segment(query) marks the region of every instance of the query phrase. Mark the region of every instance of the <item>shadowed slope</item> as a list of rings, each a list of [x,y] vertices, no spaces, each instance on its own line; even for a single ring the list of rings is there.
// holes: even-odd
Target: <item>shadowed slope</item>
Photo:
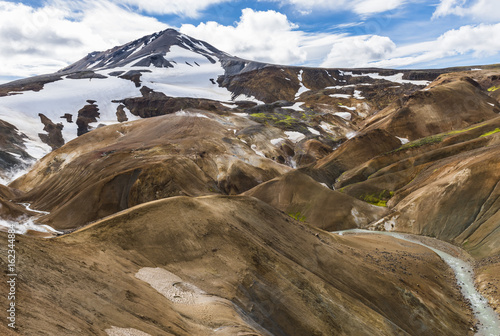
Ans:
[[[310,177],[298,171],[294,171],[264,183],[244,193],[246,195],[255,197],[294,217],[311,225],[325,230],[332,231],[363,227],[380,218],[387,212],[384,208],[371,205],[321,185]]]

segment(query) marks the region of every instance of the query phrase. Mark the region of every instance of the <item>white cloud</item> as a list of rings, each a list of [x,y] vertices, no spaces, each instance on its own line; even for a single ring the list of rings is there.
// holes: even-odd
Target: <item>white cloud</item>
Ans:
[[[201,23],[196,26],[189,24],[181,25],[180,32],[208,42],[220,49],[234,55],[241,57],[265,62],[287,64],[304,62],[307,56],[305,51],[301,49],[300,42],[304,33],[294,30],[298,27],[289,21],[286,15],[273,11],[255,11],[249,8],[242,10],[242,14],[239,21],[233,26],[225,26],[213,21],[205,23]]]
[[[397,47],[388,37],[374,35],[372,36],[360,36],[343,38],[332,45],[330,53],[327,56],[322,65],[324,67],[363,67],[368,66],[371,62],[385,59],[391,55]]]
[[[471,25],[464,26],[458,29],[448,31],[435,40],[396,48],[392,54],[392,58],[370,63],[374,66],[385,67],[401,67],[424,63],[435,62],[438,60],[460,55],[470,55],[479,62],[481,58],[486,58],[491,56],[500,55],[500,41],[496,36],[500,29],[500,23],[496,24],[483,24],[475,26]]]
[[[500,1],[496,0],[474,0],[470,1],[464,0],[441,0],[441,1],[433,15],[433,19],[449,15],[455,15],[463,17],[468,16],[479,20],[496,21],[500,20]]]
[[[355,36],[343,34],[309,33],[302,31],[283,14],[275,11],[258,11],[247,8],[243,10],[240,19],[232,25],[222,25],[216,22],[201,23],[196,26],[186,24],[179,28],[182,32],[210,43],[222,50],[240,57],[272,63],[333,67],[398,67],[431,66],[440,60],[443,65],[450,57],[465,60],[476,58],[477,62],[488,57],[500,56],[500,40],[495,37],[500,30],[500,23],[469,25],[445,33],[435,40],[405,45],[396,46],[390,38],[376,32]],[[104,50],[169,27],[154,18],[136,13],[131,9],[117,4],[118,0],[49,0],[40,8],[0,0],[0,81],[9,76],[25,77],[38,74],[54,72],[81,58],[91,51]],[[349,2],[345,0],[313,0],[309,1],[295,0],[283,0],[309,10],[321,8],[332,8],[333,4],[343,4],[364,13],[400,5],[405,1],[358,0]],[[436,17],[450,14],[465,15],[461,9],[484,14],[488,0],[478,0],[469,4],[464,0],[443,0],[435,13]],[[206,0],[204,4],[219,2],[224,0]],[[193,7],[195,11],[203,7],[200,3],[200,7]],[[196,13],[184,12],[183,16]],[[149,5],[163,3],[159,1]],[[130,3],[137,0],[126,0]]]
[[[291,5],[297,8],[299,12],[308,14],[315,10],[342,11],[352,11],[358,14],[365,16],[388,11],[393,10],[407,3],[410,0],[260,0],[263,1],[270,1],[279,2],[284,5]]]
[[[230,0],[146,0],[148,1],[140,0],[112,0],[119,4],[131,5],[142,11],[153,14],[173,14],[190,17],[198,17],[203,10],[212,5],[232,1]]]
[[[366,0],[362,1],[358,1],[354,3],[354,11],[359,14],[366,15],[374,14],[388,11],[393,10],[403,5],[407,1],[401,0]]]
[[[0,51],[0,76],[29,76],[37,74],[53,72],[81,58],[91,51],[106,50],[115,45],[119,45],[167,27],[155,19],[130,12],[116,5],[106,1],[91,0],[75,2],[55,0],[48,3],[44,6],[36,9],[22,4],[0,1],[0,40],[2,44]]]

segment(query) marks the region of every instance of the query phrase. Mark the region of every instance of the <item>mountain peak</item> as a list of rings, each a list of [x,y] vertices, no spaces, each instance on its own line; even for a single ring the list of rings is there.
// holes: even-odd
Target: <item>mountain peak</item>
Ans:
[[[147,66],[152,64],[158,67],[169,67],[169,62],[164,58],[174,45],[205,56],[210,62],[215,63],[214,57],[220,59],[230,57],[230,55],[220,50],[205,42],[181,33],[174,29],[168,27],[168,29],[145,36],[123,45],[112,48],[105,51],[98,51],[90,53],[82,59],[59,71],[60,72],[71,72],[87,70],[105,69],[109,69],[122,66]]]

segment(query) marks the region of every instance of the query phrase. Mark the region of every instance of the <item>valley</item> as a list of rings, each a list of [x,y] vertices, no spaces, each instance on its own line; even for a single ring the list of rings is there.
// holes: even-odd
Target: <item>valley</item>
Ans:
[[[17,329],[0,325],[1,335],[484,335],[497,336],[500,303],[500,65],[424,70],[313,68],[262,63],[232,56],[201,40],[168,29],[102,52],[95,52],[56,73],[23,79],[0,85],[0,251],[7,256],[8,228],[15,230],[18,279]],[[482,294],[493,327],[486,327],[457,284],[457,275],[448,263],[456,257],[471,265],[469,287]],[[399,239],[406,233],[426,244]],[[0,292],[8,292],[8,283],[1,282]],[[1,258],[0,267],[7,270],[7,261]]]

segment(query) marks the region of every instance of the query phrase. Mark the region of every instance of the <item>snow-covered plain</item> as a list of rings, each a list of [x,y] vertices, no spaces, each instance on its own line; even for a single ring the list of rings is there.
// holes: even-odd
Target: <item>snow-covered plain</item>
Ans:
[[[403,79],[404,74],[402,73],[398,73],[394,75],[387,76],[383,76],[378,73],[372,73],[354,74],[351,72],[344,72],[344,75],[349,75],[353,77],[359,77],[366,76],[370,77],[374,79],[382,79],[393,82],[404,84],[424,85],[426,86],[431,83],[429,82],[431,81],[421,80],[407,80]]]

